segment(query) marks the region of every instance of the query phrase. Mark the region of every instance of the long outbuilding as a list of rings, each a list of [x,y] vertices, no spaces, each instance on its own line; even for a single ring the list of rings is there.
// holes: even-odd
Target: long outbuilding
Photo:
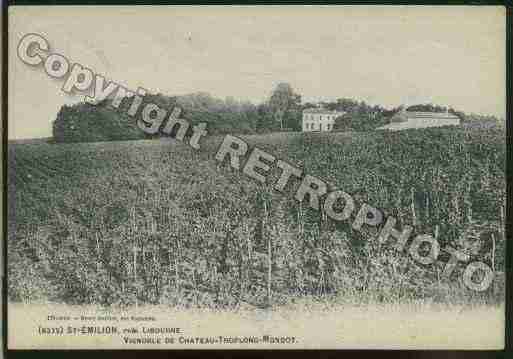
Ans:
[[[387,130],[396,131],[408,129],[425,128],[433,127],[454,126],[460,125],[460,118],[452,113],[446,112],[416,112],[403,110],[395,114],[391,119],[389,124],[376,128],[376,130]]]

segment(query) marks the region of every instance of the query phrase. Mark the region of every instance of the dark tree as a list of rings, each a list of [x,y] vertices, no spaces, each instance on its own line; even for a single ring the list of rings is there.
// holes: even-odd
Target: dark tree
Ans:
[[[279,83],[273,92],[269,100],[269,106],[276,121],[280,123],[280,128],[283,129],[285,119],[288,124],[296,126],[294,122],[299,122],[300,116],[301,95],[294,93],[294,92],[290,84],[286,83]]]

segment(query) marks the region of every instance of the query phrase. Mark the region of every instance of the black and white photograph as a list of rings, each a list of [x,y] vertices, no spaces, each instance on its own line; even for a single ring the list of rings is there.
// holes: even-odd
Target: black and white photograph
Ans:
[[[8,116],[2,128],[7,132],[6,236],[7,348],[14,349],[428,349],[502,350],[505,344],[506,208],[506,12],[505,6],[336,6],[332,5],[176,6],[8,6]]]

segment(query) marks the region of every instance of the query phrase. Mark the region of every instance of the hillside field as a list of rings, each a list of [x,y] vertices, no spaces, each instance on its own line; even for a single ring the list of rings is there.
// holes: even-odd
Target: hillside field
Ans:
[[[262,185],[213,158],[224,136],[207,136],[198,151],[183,143],[170,139],[72,144],[10,144],[8,170],[8,297],[11,302],[45,302],[100,306],[163,305],[182,307],[220,308],[284,306],[302,298],[341,301],[355,304],[376,303],[396,303],[416,301],[454,305],[482,304],[495,305],[504,302],[504,209],[506,193],[505,170],[505,132],[499,129],[434,128],[390,133],[385,132],[316,134],[287,133],[241,136],[251,147],[256,146],[352,195],[358,203],[366,202],[398,218],[398,225],[411,224],[415,232],[435,235],[442,249],[449,246],[465,251],[473,261],[483,261],[494,269],[495,279],[487,291],[479,292],[466,288],[461,281],[463,264],[458,265],[448,280],[440,276],[450,255],[442,250],[439,263],[424,266],[417,263],[406,252],[400,253],[387,244],[376,241],[378,230],[369,228],[362,232],[353,231],[349,222],[333,222],[322,212],[308,209],[294,200],[293,195],[300,181],[294,181],[285,195],[277,192],[269,185]],[[280,172],[275,168],[269,177],[276,178]]]

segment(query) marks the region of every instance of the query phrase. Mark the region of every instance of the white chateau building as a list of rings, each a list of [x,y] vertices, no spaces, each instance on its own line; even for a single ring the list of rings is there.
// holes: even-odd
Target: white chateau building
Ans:
[[[449,126],[456,126],[460,125],[460,118],[453,114],[446,111],[441,113],[431,112],[411,112],[403,109],[403,110],[395,114],[391,119],[389,124],[376,128],[376,130],[385,130],[396,131],[408,129]]]
[[[333,130],[334,123],[336,118],[345,114],[345,112],[333,111],[327,110],[320,106],[316,108],[310,108],[303,110],[302,117],[302,132],[324,132]]]

